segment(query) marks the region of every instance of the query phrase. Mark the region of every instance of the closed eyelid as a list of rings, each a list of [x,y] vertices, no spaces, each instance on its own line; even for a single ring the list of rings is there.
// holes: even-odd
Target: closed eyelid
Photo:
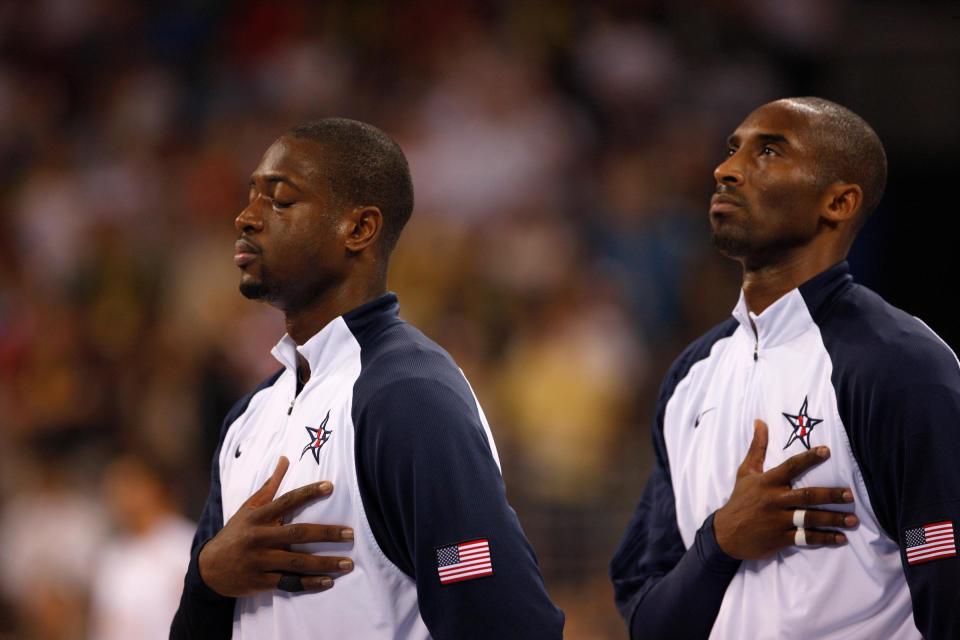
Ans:
[[[299,184],[300,180],[297,176],[289,176],[285,174],[269,173],[259,173],[251,176],[249,183],[250,188],[256,188],[259,182],[263,187],[264,191],[270,191],[274,192],[281,184],[298,192],[303,192],[304,188]]]

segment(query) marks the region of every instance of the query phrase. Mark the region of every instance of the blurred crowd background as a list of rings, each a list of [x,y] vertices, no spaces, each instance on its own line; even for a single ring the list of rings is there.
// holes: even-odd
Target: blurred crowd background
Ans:
[[[957,348],[960,331],[948,307],[957,285],[955,239],[943,231],[954,216],[960,100],[960,10],[956,3],[757,0],[598,2],[527,0],[493,2],[357,1],[299,2],[192,0],[152,3],[129,0],[28,0],[0,2],[0,638],[162,638],[179,593],[192,527],[205,499],[211,456],[222,417],[233,402],[278,366],[268,351],[284,330],[278,312],[240,297],[232,259],[233,219],[247,200],[247,178],[272,139],[297,122],[335,114],[371,122],[397,138],[411,162],[418,204],[393,260],[390,287],[400,295],[402,314],[449,350],[472,382],[497,436],[510,498],[538,553],[550,593],[568,614],[568,638],[622,638],[605,570],[650,470],[649,427],[659,379],[685,343],[726,316],[736,301],[739,272],[710,247],[706,210],[725,137],[750,110],[767,100],[790,95],[822,95],[851,107],[873,124],[888,147],[891,178],[887,197],[850,257],[856,277],[922,318]]]

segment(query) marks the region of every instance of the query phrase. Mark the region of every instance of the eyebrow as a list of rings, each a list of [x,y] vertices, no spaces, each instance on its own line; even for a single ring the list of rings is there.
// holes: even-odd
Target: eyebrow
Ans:
[[[765,133],[760,133],[757,137],[760,141],[765,142],[775,142],[784,144],[789,145],[789,142],[785,136],[781,134]]]
[[[302,192],[302,188],[288,177],[284,175],[275,173],[271,173],[269,174],[264,174],[263,177],[268,184],[284,183]],[[255,179],[252,175],[248,183],[248,187],[255,187]]]
[[[768,143],[772,142],[779,143],[786,145],[790,144],[787,138],[783,134],[769,133],[760,133],[755,137],[761,142]],[[739,137],[735,134],[727,138],[727,145],[734,145],[739,143]]]

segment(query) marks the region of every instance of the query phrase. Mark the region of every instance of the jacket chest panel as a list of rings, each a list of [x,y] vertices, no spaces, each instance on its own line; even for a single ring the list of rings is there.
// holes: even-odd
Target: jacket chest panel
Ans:
[[[353,386],[357,373],[346,369],[307,384],[298,396],[294,397],[295,389],[292,375],[285,373],[257,406],[252,406],[230,429],[221,452],[220,462],[224,519],[228,520],[251,495],[260,489],[273,472],[280,456],[285,456],[290,464],[277,492],[277,496],[310,483],[326,480],[334,484],[333,494],[327,498],[315,501],[288,515],[285,521],[351,525],[356,516],[355,490],[354,433],[351,415]]]
[[[753,438],[755,418],[767,422],[769,438],[763,469],[769,470],[794,455],[823,444],[831,449],[831,458],[794,479],[793,486],[854,486],[856,467],[837,409],[836,397],[831,381],[832,365],[815,328],[786,344],[767,349],[761,347],[754,361],[754,340],[740,331],[718,344],[709,358],[696,364],[681,383],[667,405],[664,430],[681,534],[688,547],[705,518],[728,501],[736,480],[736,474]]]

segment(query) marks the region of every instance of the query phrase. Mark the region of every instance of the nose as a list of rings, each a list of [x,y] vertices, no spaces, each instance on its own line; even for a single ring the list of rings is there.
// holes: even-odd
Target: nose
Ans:
[[[235,227],[239,232],[256,233],[263,229],[263,219],[258,210],[258,199],[255,198],[245,207],[235,219]]]
[[[739,186],[743,185],[745,177],[743,172],[739,166],[739,159],[738,161],[739,150],[729,156],[715,168],[714,174],[715,180],[718,185],[723,184],[734,186]]]

